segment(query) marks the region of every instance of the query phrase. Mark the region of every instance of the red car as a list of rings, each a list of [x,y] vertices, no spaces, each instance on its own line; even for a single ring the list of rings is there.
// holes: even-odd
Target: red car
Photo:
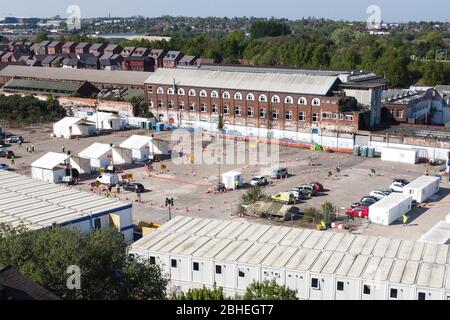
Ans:
[[[317,192],[322,192],[324,191],[324,187],[321,183],[317,182],[312,182],[309,184],[315,187],[313,188],[315,188]]]
[[[346,213],[349,218],[359,217],[362,218],[368,218],[369,214],[369,207],[363,206],[359,206],[359,207],[347,209]]]

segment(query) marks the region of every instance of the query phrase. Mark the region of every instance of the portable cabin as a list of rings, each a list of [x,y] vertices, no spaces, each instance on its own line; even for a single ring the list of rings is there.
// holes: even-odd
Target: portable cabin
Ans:
[[[440,177],[432,176],[422,176],[417,179],[404,187],[403,194],[412,196],[412,199],[418,203],[423,203],[428,199],[435,194],[439,192],[440,182]]]
[[[335,275],[335,300],[360,300],[361,298],[359,282],[356,278],[351,278],[347,276],[357,257],[357,255],[353,254],[345,254],[342,259],[341,263],[337,269]]]
[[[237,285],[237,289],[244,292],[253,282],[260,282],[260,264],[275,247],[274,245],[263,243],[254,243],[248,250],[237,259],[237,268],[238,272]],[[281,277],[282,268],[276,271],[278,277]]]
[[[419,159],[419,150],[415,149],[398,148],[388,147],[384,147],[381,151],[381,160],[384,161],[396,162],[410,164],[414,164],[418,163]]]
[[[31,164],[32,178],[46,182],[56,183],[60,183],[65,175],[66,177],[66,170],[70,156],[65,154],[50,152],[35,161]]]
[[[369,219],[371,223],[380,224],[387,226],[393,223],[404,215],[411,211],[412,207],[412,196],[400,193],[393,193],[374,204],[369,207]]]
[[[310,282],[309,299],[314,300],[329,300],[333,299],[334,293],[334,279],[331,269],[336,268],[336,261],[339,260],[339,252],[332,260],[333,252],[329,251],[323,251],[319,256],[312,267],[310,269]],[[326,272],[323,272],[326,266],[327,267]]]
[[[235,190],[236,188],[236,182],[238,182],[239,186],[243,186],[244,182],[244,176],[242,172],[232,171],[225,173],[222,176],[222,181],[225,186],[226,189],[231,190]]]
[[[98,112],[87,118],[88,121],[96,124],[97,130],[114,131],[118,131],[122,129],[123,127],[121,118],[117,115],[112,113],[102,112]]]
[[[445,283],[445,275],[446,269],[444,265],[440,264],[425,263],[421,263],[418,274],[417,283],[417,287],[416,296],[417,300],[443,300],[443,294],[442,289]]]
[[[302,248],[297,251],[289,262],[286,266],[286,286],[293,290],[297,291],[297,297],[304,300],[309,298],[309,293],[311,284],[308,270],[320,254],[320,250],[314,250]],[[316,283],[314,280],[313,287],[318,288]]]
[[[152,138],[150,137],[137,135],[133,135],[122,143],[119,147],[126,149],[131,150],[133,160],[139,162],[145,161],[149,159],[150,149],[150,143],[152,143]]]
[[[281,286],[285,286],[286,280],[286,272],[284,267],[289,261],[298,249],[294,247],[280,246],[276,246],[272,251],[261,263],[261,273],[260,278],[262,282],[266,280],[270,281],[274,280]]]
[[[388,280],[389,280],[388,291],[388,295],[387,299],[392,300],[414,300],[415,290],[413,285],[417,272],[418,267],[418,263],[414,262],[409,262],[405,260],[395,260],[393,264],[392,270]]]

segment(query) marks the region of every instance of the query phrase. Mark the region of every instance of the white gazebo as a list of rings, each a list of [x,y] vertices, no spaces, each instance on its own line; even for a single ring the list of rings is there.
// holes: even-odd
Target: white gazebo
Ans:
[[[152,137],[137,135],[133,135],[122,143],[119,147],[126,149],[131,150],[132,156],[133,161],[143,161],[148,160],[150,152],[150,145],[152,141]]]
[[[76,137],[80,137],[89,136],[96,132],[96,128],[95,123],[82,118],[72,117],[65,117],[53,125],[53,133],[57,138],[61,138],[70,139]]]

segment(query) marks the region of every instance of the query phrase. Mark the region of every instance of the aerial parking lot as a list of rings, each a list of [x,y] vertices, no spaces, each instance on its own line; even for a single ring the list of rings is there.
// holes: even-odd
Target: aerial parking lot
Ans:
[[[243,173],[245,182],[249,182],[253,177],[268,172],[269,167],[252,162],[224,164],[192,164],[187,161],[182,164],[169,160],[162,163],[154,163],[151,168],[146,168],[142,165],[135,165],[121,168],[119,176],[132,175],[133,181],[143,184],[146,190],[139,196],[135,193],[122,190],[117,195],[117,189],[113,187],[109,196],[134,203],[133,213],[135,222],[146,221],[161,224],[169,220],[169,210],[166,206],[166,198],[174,199],[174,204],[171,210],[171,216],[184,215],[206,218],[233,219],[243,219],[237,213],[241,197],[250,187],[242,186],[237,190],[221,193],[213,192],[219,182],[219,175],[229,171],[238,171]],[[270,196],[316,181],[324,184],[324,190],[316,195],[300,201],[294,205],[302,212],[312,207],[319,209],[326,202],[331,202],[338,210],[338,215],[345,218],[345,212],[348,207],[376,189],[388,188],[395,179],[415,180],[428,169],[430,174],[438,173],[441,168],[424,165],[411,165],[388,162],[383,162],[378,158],[361,158],[349,154],[320,152],[281,146],[279,152],[279,162],[276,166],[288,168],[289,177],[284,179],[269,179],[269,185],[263,187],[263,192]],[[95,142],[119,145],[133,134],[150,135],[142,130],[116,132],[108,135],[71,140],[51,138],[52,126],[42,126],[10,131],[17,135],[23,136],[25,141],[22,145],[13,144],[8,149],[15,153],[14,165],[8,159],[0,159],[0,163],[5,163],[18,173],[31,174],[30,164],[49,152],[70,152],[75,155]],[[408,226],[404,228],[401,222],[386,226],[369,223],[367,219],[356,219],[351,222],[353,233],[411,240],[417,240],[447,215],[450,211],[450,191],[447,177],[442,178],[441,191],[426,203],[410,212]],[[105,188],[95,186],[96,174],[88,177],[83,177],[76,188],[99,194],[105,194]],[[171,141],[171,132],[152,132],[155,138]],[[295,220],[284,224],[315,228],[314,224]],[[258,218],[246,217],[244,218],[265,223],[279,223]],[[252,147],[252,143],[245,143],[246,152]],[[225,140],[228,146],[236,143],[232,140]],[[30,146],[34,146],[34,152],[27,152]]]

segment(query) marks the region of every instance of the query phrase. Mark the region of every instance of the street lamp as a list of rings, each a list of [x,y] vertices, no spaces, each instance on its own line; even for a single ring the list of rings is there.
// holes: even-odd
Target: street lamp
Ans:
[[[169,211],[169,222],[172,218],[171,213],[171,209],[174,205],[174,199],[172,198],[166,198],[166,207],[168,207]]]

